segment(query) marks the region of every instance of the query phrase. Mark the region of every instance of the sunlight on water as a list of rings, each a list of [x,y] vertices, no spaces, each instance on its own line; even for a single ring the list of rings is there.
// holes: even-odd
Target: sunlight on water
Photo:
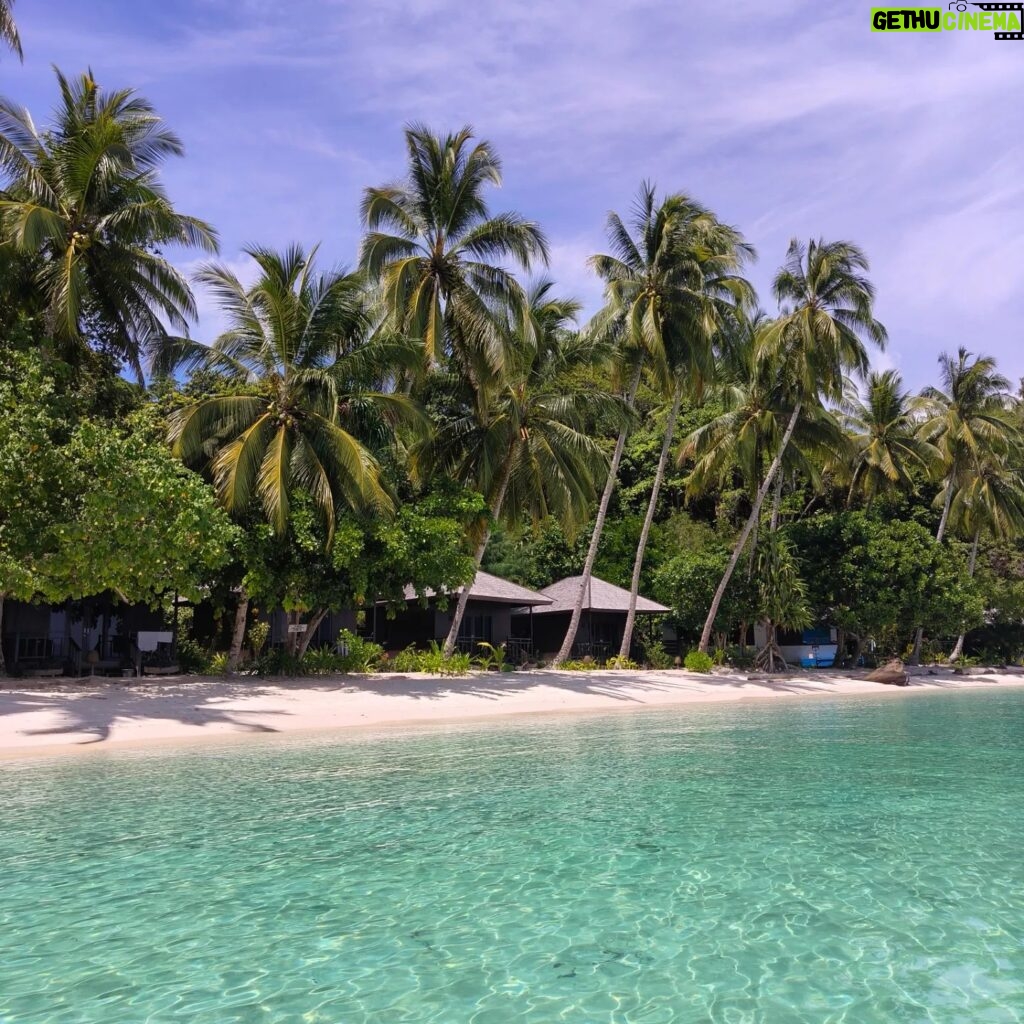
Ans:
[[[699,1022],[929,1022],[1014,1022],[1024,1016],[1024,692],[795,703],[565,719],[351,741],[269,740],[172,753],[126,753],[0,764],[0,1020],[5,1024],[197,1022],[568,1024]]]

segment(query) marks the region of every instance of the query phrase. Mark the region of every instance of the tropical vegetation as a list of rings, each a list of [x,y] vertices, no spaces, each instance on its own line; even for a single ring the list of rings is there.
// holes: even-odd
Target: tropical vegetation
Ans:
[[[491,193],[502,181],[499,154],[468,127],[440,133],[420,124],[405,129],[406,167],[362,195],[363,239],[348,268],[327,266],[314,240],[246,248],[249,277],[213,259],[188,278],[168,251],[218,252],[214,227],[177,209],[160,174],[185,148],[145,97],[57,71],[55,112],[43,128],[16,102],[0,99],[0,631],[6,601],[67,605],[100,596],[182,612],[181,663],[235,672],[249,648],[251,669],[303,672],[395,670],[453,673],[504,666],[504,647],[455,650],[473,576],[480,567],[536,589],[569,575],[582,578],[557,665],[588,670],[595,661],[577,640],[587,585],[596,576],[627,589],[631,602],[614,667],[681,664],[702,672],[727,658],[771,671],[784,665],[785,635],[812,627],[837,629],[840,662],[876,657],[1019,659],[1024,653],[1024,404],[991,357],[937,340],[937,382],[915,393],[896,370],[871,366],[886,344],[867,254],[851,240],[793,240],[773,281],[773,309],[762,309],[748,274],[756,255],[740,233],[687,192],[642,184],[631,217],[608,217],[609,250],[590,259],[606,297],[591,311],[538,273],[549,248],[539,224],[516,211],[492,212]],[[451,607],[450,635],[429,650],[385,651],[354,630],[320,651],[309,645],[331,611],[388,614],[433,594]],[[192,338],[198,288],[215,299],[225,328],[207,345]],[[639,594],[664,602],[677,646],[668,650],[661,623],[635,616]],[[290,625],[283,648],[270,646],[265,612],[280,609]],[[20,55],[10,3],[0,3],[0,37]]]

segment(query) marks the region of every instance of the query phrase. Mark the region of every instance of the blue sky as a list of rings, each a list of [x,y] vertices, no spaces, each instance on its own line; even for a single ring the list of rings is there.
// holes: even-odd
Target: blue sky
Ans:
[[[743,231],[761,255],[752,275],[770,309],[768,285],[791,236],[849,238],[866,248],[892,344],[878,364],[898,366],[915,387],[933,377],[937,351],[963,346],[996,355],[1009,377],[1024,376],[1021,325],[1024,295],[1024,42],[995,42],[989,33],[885,34],[869,32],[869,4],[818,0],[549,1],[381,0],[19,0],[15,9],[26,50],[25,65],[0,59],[0,91],[29,107],[40,121],[55,97],[51,63],[72,74],[90,65],[103,86],[134,85],[153,101],[184,140],[189,156],[168,166],[165,178],[179,209],[211,220],[221,232],[224,259],[244,272],[243,243],[321,242],[326,261],[354,264],[359,235],[358,202],[362,187],[396,178],[403,166],[402,124],[417,119],[441,129],[471,123],[502,155],[506,181],[491,207],[516,209],[542,222],[552,245],[551,277],[594,309],[601,289],[586,267],[586,256],[603,249],[606,211],[626,211],[641,179],[650,177],[664,190],[687,190]],[[219,326],[213,306],[202,296],[197,338],[210,338]]]

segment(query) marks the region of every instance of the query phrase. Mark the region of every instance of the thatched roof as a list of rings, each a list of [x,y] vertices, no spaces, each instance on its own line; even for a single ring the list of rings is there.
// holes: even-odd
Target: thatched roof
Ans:
[[[630,592],[593,576],[584,598],[583,609],[601,612],[628,612],[630,597]],[[578,576],[564,579],[542,589],[540,593],[551,600],[550,604],[535,610],[534,615],[571,612],[574,607],[582,578]],[[670,609],[641,595],[638,599],[636,609],[638,614],[649,614],[668,613]]]
[[[542,595],[497,576],[479,570],[470,589],[470,599],[497,603],[533,607],[551,604],[551,598]],[[410,585],[405,588],[406,600],[413,601],[418,599],[415,591]],[[425,594],[428,598],[436,596],[433,590],[428,589]],[[461,594],[461,587],[450,596]]]

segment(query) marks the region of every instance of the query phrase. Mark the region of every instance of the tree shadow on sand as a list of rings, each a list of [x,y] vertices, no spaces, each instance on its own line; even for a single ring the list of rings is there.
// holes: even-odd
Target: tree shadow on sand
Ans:
[[[52,736],[83,735],[80,745],[100,743],[109,739],[115,726],[133,722],[167,720],[195,726],[227,725],[233,732],[274,733],[280,731],[262,722],[247,721],[246,716],[255,715],[261,717],[287,715],[288,711],[272,710],[249,711],[222,707],[219,703],[232,695],[220,689],[215,693],[204,692],[202,685],[181,683],[171,687],[157,689],[90,685],[86,688],[64,685],[47,691],[11,690],[0,692],[0,715],[26,714],[36,712],[52,712],[63,718],[63,725],[21,730],[25,736]],[[253,688],[238,687],[238,695],[253,695]],[[188,697],[188,706],[182,706],[181,697]]]

